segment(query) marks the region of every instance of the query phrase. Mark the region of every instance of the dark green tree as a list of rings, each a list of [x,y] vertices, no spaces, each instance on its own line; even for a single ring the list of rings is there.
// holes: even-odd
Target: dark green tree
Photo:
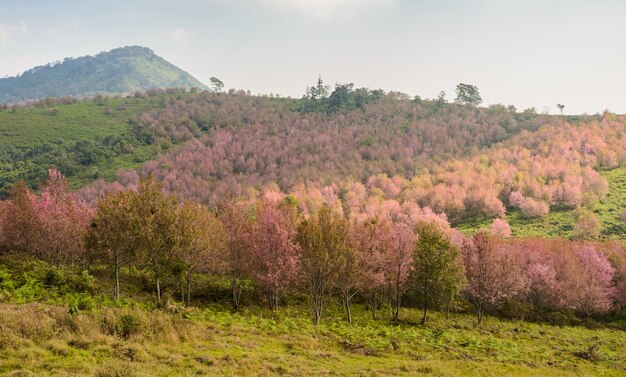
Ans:
[[[210,78],[211,85],[214,91],[216,92],[220,92],[222,91],[224,87],[224,83],[219,79],[218,78],[213,76],[213,77]]]
[[[477,87],[469,84],[459,83],[456,88],[456,95],[455,102],[457,103],[469,105],[474,106],[478,106],[482,103],[482,99],[479,92]]]
[[[418,238],[413,256],[414,266],[413,277],[416,295],[423,308],[423,315],[421,323],[425,323],[427,315],[427,308],[434,306],[443,306],[449,304],[454,297],[460,290],[464,282],[463,266],[460,252],[447,238],[437,226],[431,223],[420,223],[417,228]]]

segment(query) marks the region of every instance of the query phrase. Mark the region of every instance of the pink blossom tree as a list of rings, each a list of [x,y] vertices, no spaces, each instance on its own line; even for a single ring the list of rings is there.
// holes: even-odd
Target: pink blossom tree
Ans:
[[[472,237],[467,239],[462,248],[466,279],[467,283],[464,290],[467,297],[474,307],[476,312],[478,323],[482,322],[485,310],[490,307],[497,307],[508,300],[515,298],[524,294],[527,288],[527,282],[523,275],[519,264],[515,259],[513,252],[501,242],[482,232],[478,232]]]
[[[587,318],[593,314],[609,312],[613,305],[613,299],[616,292],[613,283],[613,279],[615,270],[605,256],[594,248],[591,244],[580,246],[574,251],[574,256],[573,263],[569,264],[566,277],[563,282],[562,298],[564,306],[582,314]]]
[[[266,201],[259,203],[256,213],[256,219],[252,227],[250,241],[252,262],[251,274],[259,283],[265,292],[269,307],[273,310],[277,310],[280,297],[291,283],[295,281],[299,274],[299,261],[300,247],[296,242],[296,226],[295,209],[292,205],[274,202]]]
[[[510,226],[507,221],[503,219],[497,218],[492,223],[490,228],[491,232],[492,235],[503,238],[507,238],[511,236],[511,230]]]

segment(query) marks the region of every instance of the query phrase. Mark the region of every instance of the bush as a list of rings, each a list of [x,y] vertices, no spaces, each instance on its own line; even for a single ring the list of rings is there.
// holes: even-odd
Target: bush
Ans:
[[[137,334],[141,331],[141,322],[138,317],[132,314],[123,314],[118,320],[116,327],[116,333],[123,338],[127,339],[131,336]]]

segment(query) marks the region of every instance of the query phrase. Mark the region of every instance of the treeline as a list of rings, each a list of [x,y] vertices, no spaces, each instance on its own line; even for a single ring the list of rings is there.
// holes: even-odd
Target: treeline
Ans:
[[[250,202],[223,198],[213,211],[200,204],[179,200],[163,191],[154,179],[143,180],[132,190],[123,190],[102,198],[94,209],[90,208],[75,194],[68,192],[64,178],[53,170],[49,178],[36,195],[20,184],[12,192],[11,199],[0,203],[0,249],[25,255],[68,268],[88,269],[93,264],[108,266],[113,295],[117,299],[125,292],[120,283],[120,267],[131,266],[146,271],[153,279],[157,301],[161,304],[163,291],[176,287],[182,292],[181,301],[189,305],[195,280],[201,274],[222,276],[229,279],[232,305],[236,311],[241,306],[244,283],[251,281],[255,283],[269,308],[278,310],[285,297],[298,294],[308,295],[314,322],[319,322],[330,299],[339,297],[350,321],[350,305],[353,299],[367,302],[374,318],[383,307],[390,307],[392,319],[397,319],[403,300],[419,304],[426,322],[428,309],[461,310],[472,307],[480,323],[485,313],[524,316],[542,319],[572,313],[585,318],[622,309],[626,304],[626,255],[623,245],[616,243],[585,243],[562,240],[506,239],[511,232],[504,220],[496,220],[490,228],[467,237],[454,230],[440,217],[429,214],[393,218],[383,214],[351,219],[344,214],[335,198],[329,197],[305,214],[298,210],[299,197],[274,193]]]

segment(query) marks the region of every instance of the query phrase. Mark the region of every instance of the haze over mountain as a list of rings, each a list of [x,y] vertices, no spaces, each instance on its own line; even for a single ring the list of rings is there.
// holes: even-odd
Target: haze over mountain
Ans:
[[[87,56],[76,58],[66,58],[61,62],[50,63],[46,65],[35,67],[17,76],[0,79],[0,103],[21,101],[63,96],[82,96],[98,94],[105,94],[126,93],[158,88],[182,87],[187,88],[196,87],[204,89],[206,86],[186,72],[158,56],[150,48],[135,46],[128,46],[101,53],[94,56]]]

